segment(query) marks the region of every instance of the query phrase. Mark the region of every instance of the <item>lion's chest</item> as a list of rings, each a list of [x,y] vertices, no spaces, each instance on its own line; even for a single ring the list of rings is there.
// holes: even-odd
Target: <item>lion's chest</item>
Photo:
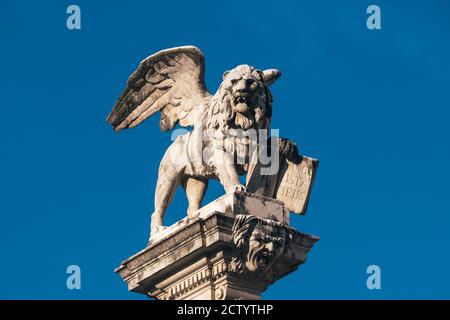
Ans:
[[[226,156],[233,159],[235,165],[243,165],[248,164],[249,160],[249,156],[253,151],[256,147],[257,137],[253,137],[251,133],[241,130],[227,129],[224,134],[223,131],[216,130],[215,132],[210,132],[208,138],[205,142],[205,147],[214,149],[224,151]],[[213,152],[215,150],[210,150]]]

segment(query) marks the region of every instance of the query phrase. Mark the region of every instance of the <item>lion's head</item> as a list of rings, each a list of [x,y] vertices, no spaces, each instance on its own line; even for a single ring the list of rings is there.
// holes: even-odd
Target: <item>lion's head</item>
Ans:
[[[271,118],[272,97],[268,86],[274,82],[281,74],[280,71],[273,69],[262,71],[248,65],[239,65],[233,69],[225,72],[223,76],[223,81],[210,103],[209,112],[206,112],[205,116],[206,128],[218,129],[231,128],[246,130],[263,128],[267,118]]]

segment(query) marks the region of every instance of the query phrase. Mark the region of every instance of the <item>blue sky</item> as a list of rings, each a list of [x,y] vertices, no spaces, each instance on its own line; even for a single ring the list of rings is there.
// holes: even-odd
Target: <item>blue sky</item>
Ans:
[[[124,282],[112,271],[123,259],[143,248],[146,243],[158,164],[170,140],[170,135],[159,131],[157,117],[134,129],[116,135],[104,121],[128,78],[143,58],[161,49],[190,44],[200,47],[206,56],[206,81],[211,92],[216,90],[224,70],[246,62],[260,68],[279,68],[284,74],[272,88],[274,99],[273,128],[280,128],[280,134],[296,141],[302,154],[319,158],[321,162],[307,216],[292,216],[293,227],[322,237],[299,270],[273,285],[263,296],[267,299],[424,299],[450,297],[449,217],[448,190],[450,154],[450,59],[450,3],[446,1],[311,1],[172,1],[170,5],[161,1],[75,1],[82,11],[82,30],[69,31],[66,27],[68,1],[7,1],[0,2],[2,121],[1,127],[0,188],[1,298],[112,299],[140,299],[139,295],[128,293]],[[368,290],[366,286],[366,267],[372,264],[380,265],[382,275],[382,290]],[[66,285],[66,266],[78,264],[82,272],[82,290],[67,290]],[[181,188],[167,214],[167,223],[173,223],[184,216],[186,201]],[[366,9],[372,3],[381,7],[382,29],[373,31],[366,29]],[[218,183],[212,183],[205,202],[211,201],[224,192]]]

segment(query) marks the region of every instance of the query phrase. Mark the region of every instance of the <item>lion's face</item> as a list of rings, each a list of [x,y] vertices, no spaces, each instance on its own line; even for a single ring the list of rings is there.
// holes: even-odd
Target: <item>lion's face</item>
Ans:
[[[264,77],[263,72],[247,65],[240,65],[233,69],[224,73],[222,87],[226,92],[229,98],[227,102],[230,104],[232,113],[228,122],[239,128],[246,130],[252,128],[256,129],[260,128],[265,114],[270,103],[270,97],[268,97],[268,91],[264,83]]]
[[[269,69],[262,71],[248,65],[241,65],[223,74],[223,81],[217,92],[212,98],[208,105],[209,111],[204,114],[202,125],[206,128],[213,129],[222,129],[222,131],[229,128],[245,130],[266,128],[271,115],[272,98],[268,86],[275,82],[282,73],[276,69]]]

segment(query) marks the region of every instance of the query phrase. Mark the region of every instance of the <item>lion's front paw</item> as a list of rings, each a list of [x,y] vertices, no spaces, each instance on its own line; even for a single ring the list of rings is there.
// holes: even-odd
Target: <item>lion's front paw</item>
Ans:
[[[167,227],[161,225],[159,226],[152,227],[151,232],[152,236],[154,233],[155,235],[165,230]]]
[[[280,154],[289,160],[294,161],[299,159],[298,150],[297,145],[292,141],[288,139],[283,138],[279,138],[279,146],[278,144]]]
[[[235,191],[240,192],[248,192],[248,190],[246,186],[242,185],[236,185],[235,187]]]
[[[158,237],[167,227],[160,225],[159,226],[151,227],[151,230],[149,239],[149,243],[150,243],[156,239],[158,238]]]

